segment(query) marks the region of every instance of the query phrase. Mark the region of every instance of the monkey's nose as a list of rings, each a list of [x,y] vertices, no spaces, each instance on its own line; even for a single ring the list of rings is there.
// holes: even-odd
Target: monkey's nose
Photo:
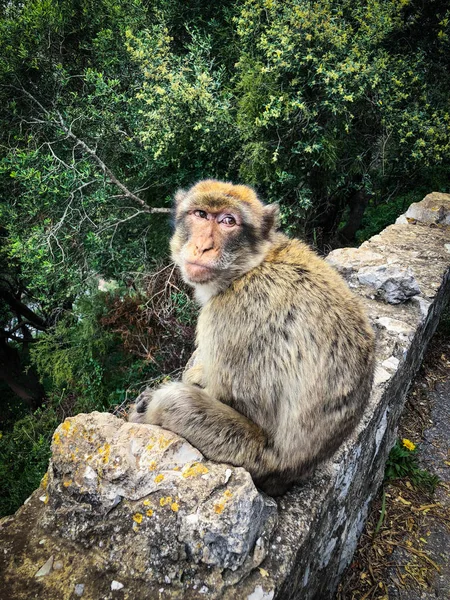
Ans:
[[[209,240],[202,243],[198,243],[196,246],[196,250],[197,254],[201,255],[211,250],[213,250],[214,246],[213,241]]]

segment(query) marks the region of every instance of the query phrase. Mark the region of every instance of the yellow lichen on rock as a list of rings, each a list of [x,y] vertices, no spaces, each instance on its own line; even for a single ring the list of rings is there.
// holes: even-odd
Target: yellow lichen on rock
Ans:
[[[143,515],[140,513],[135,513],[133,516],[133,521],[134,521],[138,524],[142,523],[143,519]]]
[[[66,419],[61,426],[61,429],[66,433],[68,433],[71,428],[71,424],[70,419]]]
[[[188,467],[183,469],[182,476],[186,478],[189,477],[193,477],[205,474],[209,472],[209,470],[201,463],[193,463],[192,465]]]
[[[173,440],[169,439],[167,439],[164,435],[160,435],[158,439],[158,445],[160,450],[164,450],[165,449],[171,444]]]
[[[154,480],[157,484],[163,481],[164,479],[164,475],[160,474],[156,476]]]
[[[98,453],[102,455],[102,460],[103,464],[105,464],[110,461],[109,460],[110,456],[111,448],[110,444],[106,443],[105,442],[104,446],[100,446],[98,449]]]
[[[48,484],[48,473],[47,471],[41,480],[41,484],[40,484],[43,489],[46,489]]]
[[[171,510],[174,512],[178,512],[179,508],[179,504],[177,502],[173,502],[171,505]]]
[[[222,502],[216,503],[214,506],[214,510],[217,514],[221,514],[223,511],[228,500],[232,497],[232,492],[228,489],[223,493],[224,499]]]
[[[152,516],[154,511],[151,509],[149,509],[146,511],[146,515],[149,517],[151,517]]]
[[[149,463],[149,467],[148,467],[150,471],[152,471],[156,470],[157,466],[157,464],[155,460],[154,460]]]
[[[172,497],[170,496],[166,497],[162,497],[160,500],[160,506],[162,506],[162,507],[168,504],[171,504],[172,502]]]

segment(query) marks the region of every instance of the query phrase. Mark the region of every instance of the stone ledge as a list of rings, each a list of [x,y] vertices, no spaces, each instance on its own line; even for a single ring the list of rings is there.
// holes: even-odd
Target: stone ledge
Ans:
[[[377,334],[377,374],[369,406],[356,432],[313,477],[278,500],[278,522],[275,527],[274,503],[257,492],[245,471],[207,462],[184,441],[166,431],[158,448],[158,473],[167,478],[168,491],[162,493],[150,472],[153,458],[146,457],[140,432],[131,424],[117,424],[114,417],[103,415],[110,437],[95,441],[95,426],[90,434],[98,453],[94,457],[74,442],[69,433],[77,418],[59,427],[53,446],[54,454],[48,478],[16,515],[2,522],[0,540],[4,549],[0,562],[6,599],[22,600],[37,594],[50,600],[82,597],[86,600],[114,598],[152,599],[184,598],[221,598],[225,600],[326,600],[332,598],[340,575],[351,559],[366,518],[369,505],[382,481],[385,461],[396,436],[396,427],[410,382],[421,363],[428,342],[450,293],[450,226],[450,195],[431,194],[421,203],[412,205],[405,217],[359,247],[336,250],[328,258],[362,298]],[[182,487],[186,504],[201,511],[207,527],[189,529],[189,511],[184,514],[177,499],[167,495],[180,470],[195,468],[201,464],[200,485]],[[155,500],[171,514],[171,520],[160,521],[159,530],[143,522],[143,510],[136,507]],[[130,453],[116,470],[109,464],[112,448],[121,436],[125,436]],[[207,517],[227,489],[237,501],[212,524]],[[205,469],[214,474],[210,481],[201,478]],[[240,535],[226,539],[229,533],[239,531]],[[242,501],[249,501],[242,511]]]

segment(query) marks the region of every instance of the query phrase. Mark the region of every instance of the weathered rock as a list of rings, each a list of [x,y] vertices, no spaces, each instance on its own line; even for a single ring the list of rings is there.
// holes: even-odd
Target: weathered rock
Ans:
[[[426,224],[433,224],[450,225],[450,196],[447,194],[436,192],[429,194],[420,202],[411,204],[405,214],[400,216],[395,223],[400,224],[413,223],[418,222]]]
[[[224,586],[243,577],[262,562],[267,552],[267,543],[276,521],[276,503],[257,491],[249,474],[244,469],[209,462],[186,441],[174,434],[158,427],[127,423],[110,414],[93,412],[66,419],[53,435],[51,464],[41,486],[28,505],[39,512],[39,524],[33,544],[45,534],[57,540],[58,551],[54,553],[63,567],[56,576],[48,577],[53,565],[53,554],[35,575],[44,578],[42,583],[45,599],[60,598],[60,579],[68,574],[63,565],[69,565],[73,547],[81,554],[87,551],[115,575],[105,586],[105,594],[122,589],[130,590],[130,580],[137,578],[147,591],[158,596],[161,585],[172,587],[176,598],[184,589],[182,597],[189,598],[189,590],[199,590],[202,586],[213,587],[219,595]],[[78,585],[84,585],[81,595],[85,598],[98,598],[89,580],[83,580],[81,572]],[[68,579],[66,594],[78,593]],[[40,554],[43,558],[48,551],[48,544],[42,544]],[[57,577],[59,586],[54,590],[53,583]],[[36,500],[44,507],[36,508]]]
[[[403,302],[420,293],[420,288],[410,268],[402,268],[382,265],[374,267],[370,266],[360,268],[356,275],[359,283],[365,285],[372,287],[377,293],[389,303],[396,304]]]
[[[274,529],[274,504],[256,491],[246,471],[208,462],[184,440],[159,428],[125,423],[109,415],[91,414],[70,419],[58,428],[53,443],[53,456],[47,478],[18,513],[1,524],[0,587],[5,600],[19,600],[38,597],[48,600],[128,598],[134,600],[207,598],[229,600],[331,600],[340,575],[352,556],[370,504],[382,480],[385,461],[396,437],[396,426],[406,393],[450,293],[449,251],[450,227],[443,225],[450,214],[450,207],[436,226],[415,222],[391,226],[358,248],[332,252],[330,258],[362,297],[377,334],[377,372],[370,402],[358,429],[313,477],[278,500],[278,523]],[[401,304],[388,304],[369,286],[360,284],[357,275],[363,267],[409,268],[421,292]],[[43,577],[34,576],[51,558],[54,567]],[[447,208],[450,196],[441,200]]]
[[[343,275],[348,278],[353,273],[357,271],[362,267],[382,265],[386,260],[383,254],[373,251],[366,245],[362,244],[359,248],[343,248],[337,249],[329,253],[325,259]]]

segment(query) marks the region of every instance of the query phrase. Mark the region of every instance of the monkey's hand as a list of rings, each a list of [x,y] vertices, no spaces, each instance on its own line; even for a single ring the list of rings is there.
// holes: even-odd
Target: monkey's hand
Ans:
[[[198,363],[186,370],[185,370],[182,376],[182,381],[187,384],[194,385],[203,388],[207,386],[204,380],[204,376],[203,365],[200,363]]]
[[[128,422],[147,423],[146,416],[147,407],[151,401],[154,391],[153,389],[147,388],[136,398],[136,402],[132,405],[131,405],[128,417]]]
[[[179,427],[179,422],[188,417],[190,410],[190,400],[193,392],[198,388],[191,385],[179,382],[170,382],[155,390],[147,389],[139,395],[134,405],[132,405],[128,419],[130,422],[145,423],[154,425],[158,425],[176,432],[175,425],[175,420]]]
[[[178,433],[182,424],[188,417],[190,411],[191,401],[191,397],[190,390],[195,391],[196,388],[188,384],[179,382],[172,382],[164,385],[141,399],[143,393],[139,398],[140,402],[136,404],[136,409],[132,416],[138,415],[136,421],[160,426]]]
[[[137,415],[139,422],[157,425],[172,431],[185,438],[208,458],[220,462],[225,462],[246,468],[256,477],[275,471],[279,464],[280,458],[267,441],[267,436],[261,428],[231,407],[211,397],[207,390],[181,382],[171,382],[154,391],[150,400],[145,407],[139,404],[133,416]]]

